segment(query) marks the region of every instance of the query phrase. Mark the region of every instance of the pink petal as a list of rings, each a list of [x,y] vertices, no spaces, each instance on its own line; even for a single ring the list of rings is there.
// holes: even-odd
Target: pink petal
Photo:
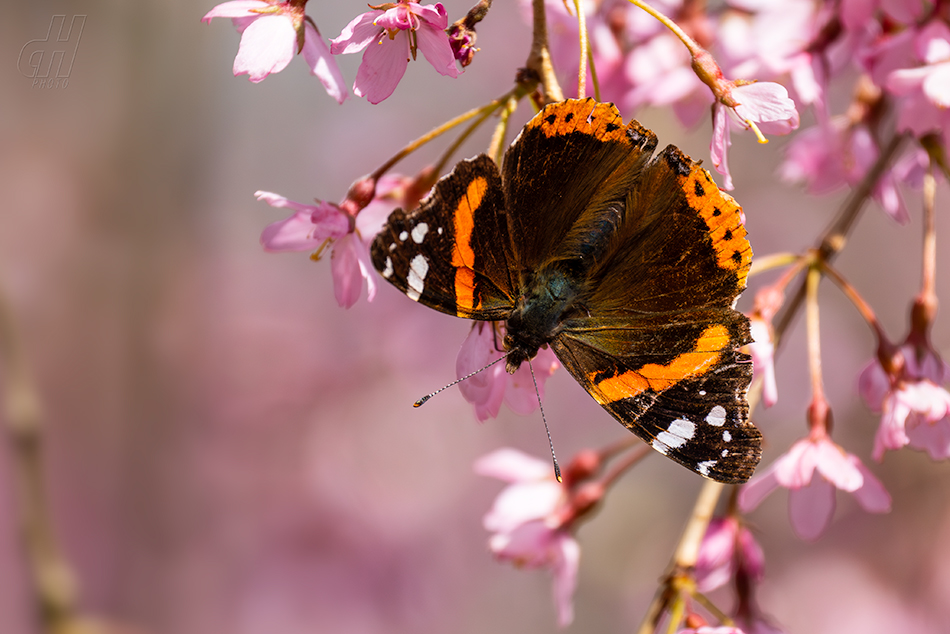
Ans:
[[[856,458],[846,453],[837,445],[828,439],[815,443],[816,468],[820,474],[837,488],[848,492],[852,492],[860,488],[863,484],[862,474],[855,463]]]
[[[262,0],[237,0],[229,2],[225,2],[214,7],[202,18],[202,22],[209,22],[214,18],[222,17],[225,18],[235,18],[252,16],[255,17],[261,17],[260,13],[255,12],[255,10],[267,9],[270,5],[266,2]]]
[[[713,124],[713,133],[710,148],[710,156],[714,166],[718,172],[724,176],[724,182],[723,189],[728,190],[734,189],[727,161],[727,153],[731,143],[730,132],[728,122],[727,107],[718,102],[714,105]]]
[[[477,419],[481,421],[496,417],[500,409],[507,382],[507,375],[502,368],[495,367],[483,370],[490,362],[500,358],[500,354],[495,350],[494,331],[490,324],[480,323],[474,325],[459,351],[456,361],[456,378],[469,377],[459,384],[459,390],[466,401],[474,405]]]
[[[738,547],[741,553],[743,565],[750,576],[756,580],[760,580],[764,578],[764,552],[750,530],[744,527],[740,527],[738,534]]]
[[[393,92],[405,73],[409,58],[409,44],[408,35],[404,32],[400,32],[392,39],[385,35],[368,46],[363,55],[362,62],[358,70],[353,89],[356,96],[365,97],[370,103],[377,104],[389,97]]]
[[[374,24],[374,20],[384,12],[380,10],[374,10],[362,14],[353,19],[343,30],[340,35],[332,40],[330,50],[335,55],[356,53],[362,50],[381,35],[382,29]]]
[[[806,438],[798,441],[790,448],[788,452],[776,461],[776,477],[780,485],[790,489],[796,489],[808,485],[812,480],[818,457],[815,443]]]
[[[735,108],[736,113],[743,119],[762,123],[797,120],[798,114],[793,101],[788,96],[787,89],[779,84],[772,82],[756,82],[756,83],[739,86],[732,90],[732,96],[740,103]]]
[[[950,107],[950,61],[934,67],[924,80],[922,87],[924,93],[927,97],[936,107],[944,109]]]
[[[835,509],[835,489],[833,485],[822,478],[813,478],[811,483],[807,486],[795,489],[789,491],[789,514],[790,522],[795,533],[803,540],[812,541],[818,538],[823,533],[830,523]]]
[[[873,360],[867,364],[861,372],[858,379],[858,390],[869,409],[875,412],[880,412],[884,399],[890,390],[891,386],[890,379],[877,360]]]
[[[534,481],[549,478],[552,474],[552,468],[550,463],[512,448],[502,448],[481,457],[474,463],[474,470],[479,475],[496,478],[508,482]]]
[[[888,396],[884,401],[881,422],[876,433],[872,455],[874,459],[880,461],[885,451],[900,448],[909,443],[905,430],[905,423],[911,409],[895,393]]]
[[[499,558],[511,561],[520,566],[535,568],[552,564],[554,554],[551,549],[553,537],[553,531],[541,519],[521,524],[509,531],[492,535],[489,541],[489,549]]]
[[[261,244],[266,251],[274,252],[314,250],[320,247],[326,238],[315,234],[315,226],[311,220],[312,213],[308,212],[298,212],[288,218],[268,225],[262,232],[260,239]]]
[[[291,17],[281,14],[263,16],[252,23],[244,31],[233,67],[234,76],[247,73],[251,82],[258,83],[274,72],[279,72],[289,64],[296,51],[296,35]]]
[[[868,512],[877,513],[889,512],[891,507],[891,497],[882,484],[858,458],[854,456],[850,456],[855,465],[860,471],[863,481],[862,486],[855,490],[853,494],[863,509]]]
[[[487,530],[495,532],[511,532],[517,530],[520,525],[545,518],[552,514],[562,502],[564,498],[564,487],[553,478],[553,467],[550,467],[548,479],[536,481],[511,484],[501,491],[494,501],[492,508],[483,519],[483,525]]]
[[[363,276],[357,252],[358,244],[358,239],[355,234],[351,233],[337,241],[331,254],[331,269],[334,286],[334,295],[339,305],[344,308],[350,308],[359,298],[362,288]]]
[[[348,97],[348,92],[341,72],[326,43],[310,22],[305,22],[305,40],[302,52],[305,60],[309,66],[312,74],[318,78],[330,96],[341,103]]]
[[[407,5],[407,9],[417,16],[427,25],[431,28],[444,31],[448,25],[447,13],[444,7],[440,2],[433,5],[424,5],[412,3]]]
[[[447,34],[444,30],[430,27],[432,26],[424,25],[416,31],[418,48],[436,71],[443,75],[455,78],[461,73],[456,66],[455,59]]]
[[[934,64],[945,61],[950,60],[950,26],[939,20],[932,20],[920,30],[914,41],[915,51],[920,59],[927,64]]]
[[[739,508],[745,513],[751,512],[770,494],[779,487],[779,483],[776,474],[778,463],[776,462],[771,465],[763,471],[758,472],[750,481],[741,487],[738,498]]]
[[[554,599],[558,614],[558,622],[561,627],[569,626],[574,619],[573,602],[573,596],[576,589],[579,564],[580,550],[579,545],[573,537],[565,532],[559,532],[556,537],[555,549],[557,554],[554,563],[553,591]]]
[[[907,434],[910,446],[916,449],[927,451],[932,460],[944,460],[950,457],[950,418],[944,418],[933,423],[917,422],[907,430]]]
[[[733,518],[715,518],[710,523],[701,543],[695,569],[695,575],[698,589],[702,592],[708,592],[724,585],[731,579],[733,572],[733,557],[735,552],[738,524]]]

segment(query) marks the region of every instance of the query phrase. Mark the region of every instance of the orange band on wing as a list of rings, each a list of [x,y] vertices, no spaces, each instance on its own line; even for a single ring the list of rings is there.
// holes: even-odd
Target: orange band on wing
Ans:
[[[458,316],[465,317],[475,309],[474,288],[475,284],[474,273],[475,255],[471,243],[472,233],[474,226],[474,212],[481,204],[489,185],[484,177],[476,177],[469,183],[465,195],[460,199],[453,215],[455,249],[452,254],[452,265],[455,269],[455,291]]]
[[[588,376],[593,388],[591,392],[597,402],[603,405],[638,395],[648,389],[660,392],[682,380],[700,375],[719,361],[722,351],[730,345],[730,335],[728,329],[721,325],[714,325],[705,329],[697,341],[693,350],[679,355],[667,364],[647,364],[638,369],[597,381],[595,372]]]

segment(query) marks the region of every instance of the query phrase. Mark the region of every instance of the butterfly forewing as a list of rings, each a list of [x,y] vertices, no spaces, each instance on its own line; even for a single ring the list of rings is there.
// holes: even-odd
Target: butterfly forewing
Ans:
[[[513,307],[514,285],[512,281],[507,221],[504,210],[500,176],[496,165],[488,156],[481,155],[473,159],[460,162],[450,174],[439,181],[428,198],[415,211],[396,210],[373,242],[371,255],[374,266],[384,277],[412,299],[437,310],[461,317],[482,320],[505,320]]]

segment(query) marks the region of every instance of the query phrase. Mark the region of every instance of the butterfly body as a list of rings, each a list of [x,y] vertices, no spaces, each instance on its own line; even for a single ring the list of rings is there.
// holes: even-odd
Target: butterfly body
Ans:
[[[748,420],[746,397],[752,366],[738,348],[750,341],[748,320],[731,307],[744,285],[751,258],[738,204],[716,187],[708,173],[671,145],[654,158],[655,136],[635,122],[624,125],[614,106],[587,100],[571,100],[546,107],[528,123],[506,153],[501,171],[487,155],[460,162],[415,211],[395,210],[372,246],[372,260],[383,276],[412,299],[440,311],[468,319],[505,322],[506,369],[511,373],[545,346],[551,347],[567,370],[614,417],[662,453],[705,476],[727,483],[747,480],[760,456],[760,434]]]

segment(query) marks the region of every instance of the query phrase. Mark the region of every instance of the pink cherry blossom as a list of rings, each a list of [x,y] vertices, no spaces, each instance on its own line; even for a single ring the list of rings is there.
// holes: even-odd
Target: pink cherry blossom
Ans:
[[[885,85],[888,91],[901,98],[898,102],[900,109],[898,120],[899,129],[908,130],[918,136],[933,131],[942,131],[950,122],[950,28],[942,21],[932,21],[922,28],[914,39],[914,50],[920,65],[894,70],[888,74]]]
[[[328,240],[343,238],[351,228],[348,217],[335,204],[318,201],[317,205],[309,205],[289,200],[277,194],[259,190],[255,195],[259,200],[263,200],[273,207],[293,209],[295,213],[286,219],[268,225],[261,234],[261,244],[266,251],[273,252],[300,251],[317,250]]]
[[[713,135],[710,148],[711,158],[714,166],[724,177],[724,189],[731,190],[733,185],[727,159],[727,150],[731,146],[730,125],[736,125],[745,129],[751,129],[757,132],[761,142],[766,142],[760,133],[784,135],[799,127],[799,116],[794,103],[788,96],[787,90],[781,85],[770,82],[758,82],[749,84],[735,85],[727,95],[735,102],[735,106],[728,106],[720,99],[714,104],[713,123]]]
[[[389,213],[400,204],[399,194],[403,193],[407,178],[391,174],[381,178],[375,187],[375,197],[358,215],[354,221],[335,204],[318,201],[317,205],[308,205],[292,201],[271,192],[257,192],[257,197],[274,207],[294,209],[295,213],[288,218],[268,225],[261,234],[261,243],[265,250],[271,252],[300,251],[317,251],[329,241],[333,244],[331,255],[331,268],[335,297],[340,307],[349,308],[358,300],[365,280],[367,291],[367,301],[372,301],[376,292],[375,273],[369,256],[369,244],[378,232]]]
[[[859,391],[869,407],[883,416],[875,438],[873,457],[881,461],[886,450],[898,449],[906,445],[925,451],[935,460],[950,458],[950,393],[940,385],[950,376],[950,367],[934,353],[926,349],[918,356],[917,346],[906,344],[901,348],[904,366],[900,376],[893,377],[886,373],[877,359],[865,366],[859,378]]]
[[[537,409],[539,396],[543,400],[545,382],[560,365],[551,349],[543,348],[530,363],[525,363],[513,374],[508,374],[503,363],[499,363],[492,367],[470,377],[458,385],[463,397],[474,406],[477,419],[483,421],[497,416],[503,401],[516,413],[526,415]],[[480,370],[503,354],[496,349],[496,342],[500,342],[504,336],[503,331],[498,332],[487,322],[477,322],[473,327],[458,353],[456,364],[457,377],[461,378]],[[530,373],[533,365],[537,386],[537,393]]]
[[[809,193],[818,195],[830,192],[841,187],[857,185],[876,161],[880,151],[870,131],[862,124],[853,125],[844,117],[835,117],[829,121],[799,132],[787,147],[785,159],[779,171],[782,178],[787,182],[804,182]],[[891,218],[900,224],[906,224],[910,217],[898,185],[902,180],[900,169],[896,166],[882,175],[872,191],[872,195]]]
[[[233,68],[234,75],[248,74],[250,81],[257,83],[266,78],[269,74],[279,72],[285,68],[296,54],[302,53],[313,74],[320,80],[329,95],[341,103],[347,98],[348,94],[342,75],[328,47],[311,19],[303,13],[303,3],[279,0],[236,0],[217,5],[203,17],[202,21],[208,22],[217,17],[231,18],[242,37]]]
[[[335,54],[350,54],[365,50],[353,87],[354,93],[377,105],[392,94],[405,72],[410,58],[415,59],[417,49],[421,50],[426,59],[440,74],[454,78],[460,74],[446,30],[448,23],[447,15],[442,3],[423,5],[407,0],[399,0],[387,9],[374,9],[358,16],[347,25],[338,37],[331,41],[331,51]]]
[[[830,524],[835,508],[835,488],[852,493],[865,511],[878,513],[890,511],[891,498],[881,483],[862,463],[857,457],[846,452],[822,433],[813,432],[812,436],[796,442],[789,451],[766,469],[758,473],[742,489],[739,496],[739,506],[746,513],[758,506],[761,501],[780,486],[789,489],[789,515],[792,526],[798,536],[806,540],[816,540]]]
[[[563,509],[567,503],[566,487],[555,480],[551,464],[513,449],[500,449],[479,459],[474,466],[477,474],[497,478],[509,483],[496,499],[491,510],[484,518],[484,528],[493,533],[488,545],[498,559],[529,568],[550,568],[553,574],[553,591],[560,625],[567,626],[573,619],[573,596],[576,586],[580,552],[578,544],[561,518]]]
[[[696,628],[689,628],[681,630],[676,634],[745,634],[742,630],[734,626],[712,626],[707,625]]]
[[[750,320],[750,329],[753,341],[748,347],[748,351],[752,358],[754,377],[761,377],[762,383],[762,403],[767,409],[777,403],[777,385],[774,364],[774,346],[770,324],[760,317],[752,316]]]
[[[709,592],[728,583],[734,576],[740,565],[753,580],[761,580],[764,575],[764,553],[750,531],[734,517],[714,518],[710,523],[702,542],[695,568],[695,576],[698,589],[703,593]]]

